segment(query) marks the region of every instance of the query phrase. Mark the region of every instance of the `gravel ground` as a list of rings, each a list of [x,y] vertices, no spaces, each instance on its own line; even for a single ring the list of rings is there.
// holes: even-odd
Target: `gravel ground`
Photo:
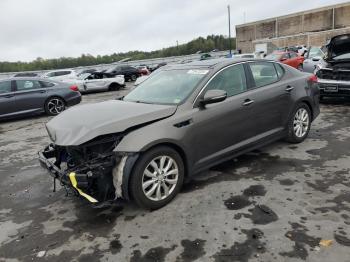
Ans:
[[[44,125],[51,118],[42,116],[4,122],[0,126],[0,261],[30,261],[34,260],[59,261],[247,261],[350,261],[350,104],[340,103],[322,104],[321,114],[313,124],[309,137],[304,143],[296,145],[279,142],[224,163],[201,174],[183,188],[182,192],[167,207],[151,212],[140,209],[131,203],[100,209],[93,208],[85,201],[74,196],[66,196],[65,189],[58,187],[58,192],[52,193],[53,181],[39,165],[36,152],[49,142]],[[128,91],[129,87],[124,91],[91,94],[83,96],[83,104],[111,99]]]

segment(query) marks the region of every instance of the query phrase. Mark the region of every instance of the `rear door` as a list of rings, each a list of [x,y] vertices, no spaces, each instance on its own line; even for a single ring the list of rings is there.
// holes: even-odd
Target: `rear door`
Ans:
[[[250,70],[250,75],[252,84],[249,91],[250,97],[254,102],[252,105],[255,125],[256,135],[264,137],[281,131],[284,127],[286,118],[288,118],[289,110],[293,105],[293,100],[291,96],[294,87],[289,85],[289,80],[284,77],[285,72],[282,66],[277,63],[271,62],[249,62],[248,66]]]
[[[14,83],[13,81],[9,80],[5,81],[0,81],[0,117],[3,116],[13,113],[16,111],[15,105],[15,101],[14,88],[12,83]]]
[[[47,98],[47,88],[40,84],[39,80],[15,80],[16,85],[15,100],[16,106],[20,111],[29,112],[42,111],[44,108],[44,104]]]

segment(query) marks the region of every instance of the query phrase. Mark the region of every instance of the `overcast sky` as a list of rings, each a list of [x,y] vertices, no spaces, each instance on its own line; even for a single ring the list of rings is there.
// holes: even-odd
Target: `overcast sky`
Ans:
[[[101,55],[134,50],[150,51],[170,46],[176,45],[176,39],[181,44],[200,36],[206,36],[210,34],[221,34],[228,35],[227,4],[231,4],[231,16],[232,34],[235,35],[234,25],[244,23],[244,12],[246,22],[250,22],[271,17],[343,2],[335,0],[267,0],[215,0],[82,0],[0,0],[0,61],[29,61],[38,57],[47,58],[52,58],[64,56],[79,56],[83,53],[95,55]]]

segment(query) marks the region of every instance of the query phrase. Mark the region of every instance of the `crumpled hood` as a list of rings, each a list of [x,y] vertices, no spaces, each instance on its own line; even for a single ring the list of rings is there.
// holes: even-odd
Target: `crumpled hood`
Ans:
[[[339,35],[334,37],[330,39],[329,43],[327,45],[327,59],[325,60],[330,61],[334,59],[332,58],[345,54],[350,53],[350,34],[342,34],[344,35]]]
[[[74,146],[82,144],[98,136],[114,133],[122,132],[131,127],[171,116],[176,111],[177,107],[173,105],[159,105],[139,103],[115,100],[103,102],[93,104],[81,105],[73,107],[61,113],[46,124],[47,130],[51,139],[56,145],[65,146]]]

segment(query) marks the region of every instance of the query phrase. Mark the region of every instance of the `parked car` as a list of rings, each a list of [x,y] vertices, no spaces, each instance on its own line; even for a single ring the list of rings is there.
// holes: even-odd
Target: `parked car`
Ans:
[[[78,73],[77,76],[78,76],[89,73],[90,74],[95,73],[93,72],[97,72],[97,70],[93,68],[87,68],[89,69],[85,69]]]
[[[139,70],[142,76],[147,75],[151,74],[150,73],[150,71],[147,66],[137,66],[136,68]]]
[[[44,78],[49,78],[55,80],[73,79],[75,79],[77,78],[77,74],[76,74],[75,70],[65,69],[67,70],[58,70],[46,72],[41,76]]]
[[[137,68],[127,65],[117,65],[119,66],[115,66],[109,69],[104,72],[107,75],[109,75],[109,77],[119,75],[124,75],[125,81],[135,81],[140,75],[141,77],[141,72]]]
[[[67,107],[80,103],[81,99],[81,95],[78,90],[77,86],[51,80],[39,78],[10,78],[12,79],[0,80],[0,119],[4,119],[46,112],[49,115],[56,115],[62,112]]]
[[[242,58],[248,58],[252,59],[257,57],[256,56],[254,53],[244,53],[242,54],[237,54],[233,55],[232,59],[233,58],[236,58],[234,59],[239,58],[239,59]]]
[[[326,53],[324,60],[319,63],[316,67],[316,76],[318,77],[320,92],[321,99],[324,97],[343,97],[350,98],[350,34],[343,34],[331,38],[325,49]]]
[[[40,75],[40,73],[28,72],[20,72],[22,73],[17,73],[12,77],[39,77]]]
[[[140,206],[151,209],[159,208],[170,202],[180,190],[184,180],[189,180],[191,176],[236,156],[282,138],[292,143],[301,143],[308,135],[311,123],[319,113],[319,91],[314,81],[314,76],[273,61],[258,60],[213,59],[185,64],[176,64],[162,68],[120,100],[83,105],[64,112],[47,123],[46,128],[53,143],[39,153],[39,159],[43,167],[48,168],[50,174],[94,203],[118,198],[133,199]]]
[[[314,73],[317,66],[324,63],[324,60],[323,60],[325,56],[324,49],[326,47],[322,47],[310,46],[308,50],[304,57],[305,59],[303,63],[303,71],[305,72]]]
[[[118,75],[110,77],[104,73],[99,72],[95,72],[93,73],[86,73],[79,76],[78,79],[74,80],[68,79],[69,80],[64,80],[65,82],[69,82],[78,86],[79,92],[84,93],[96,91],[111,91],[118,90],[123,87],[125,86],[125,80],[123,75]]]
[[[282,63],[286,64],[295,68],[299,70],[301,70],[303,69],[303,65],[304,57],[302,56],[300,56],[295,52],[290,51],[284,52],[277,51],[270,54],[265,57],[266,59],[278,61]]]

